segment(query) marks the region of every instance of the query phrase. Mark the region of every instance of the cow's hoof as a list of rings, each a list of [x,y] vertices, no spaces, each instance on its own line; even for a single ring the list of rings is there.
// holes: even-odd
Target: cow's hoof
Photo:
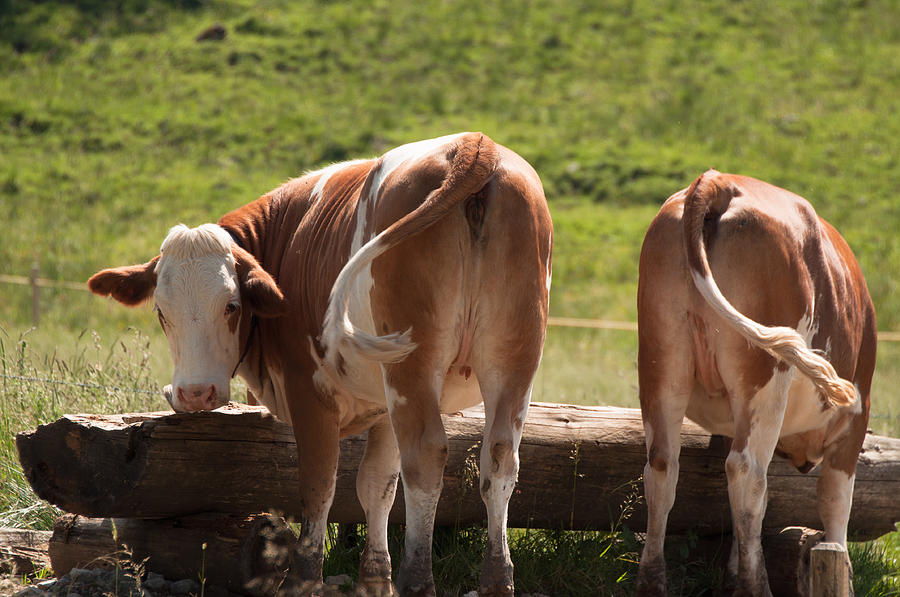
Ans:
[[[733,593],[733,597],[772,597],[772,594],[767,582],[763,585],[758,584],[754,585],[740,585],[736,587]]]
[[[400,597],[436,597],[436,591],[433,583],[411,583],[407,585],[398,587],[398,590]]]
[[[508,584],[489,586],[481,586],[479,590],[479,597],[513,597],[515,593],[513,584]]]
[[[667,597],[667,593],[666,570],[664,561],[660,557],[652,560],[642,560],[639,567],[635,593],[635,597]]]
[[[489,544],[481,569],[479,595],[483,597],[505,597],[514,595],[514,567],[508,557],[491,556],[493,550]]]
[[[668,593],[665,578],[642,578],[639,574],[635,592],[635,597],[666,597]]]
[[[334,590],[321,582],[317,581],[299,580],[293,580],[289,578],[278,588],[275,594],[278,597],[291,597],[299,595],[314,597],[329,597],[334,594]]]
[[[390,578],[373,578],[360,578],[356,590],[357,597],[395,597],[397,594],[391,581]]]

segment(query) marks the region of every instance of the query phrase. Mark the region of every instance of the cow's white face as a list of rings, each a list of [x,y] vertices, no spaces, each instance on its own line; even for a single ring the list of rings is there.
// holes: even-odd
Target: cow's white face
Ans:
[[[221,227],[206,225],[192,230],[180,225],[173,228],[162,245],[161,257],[156,267],[157,283],[154,295],[159,322],[167,337],[174,366],[173,383],[164,390],[167,399],[176,412],[208,410],[224,405],[230,398],[230,378],[240,356],[239,327],[242,307],[235,261],[230,248],[231,239]]]
[[[165,397],[176,412],[210,410],[226,404],[230,397],[230,379],[240,359],[240,323],[242,317],[277,317],[285,314],[286,302],[276,283],[251,254],[234,244],[229,234],[218,225],[206,224],[192,230],[180,224],[172,229],[162,245],[160,256],[145,264],[107,269],[96,274],[87,282],[92,291],[103,296],[109,295],[131,307],[153,297],[160,323],[167,337],[174,366],[173,381],[164,390]]]

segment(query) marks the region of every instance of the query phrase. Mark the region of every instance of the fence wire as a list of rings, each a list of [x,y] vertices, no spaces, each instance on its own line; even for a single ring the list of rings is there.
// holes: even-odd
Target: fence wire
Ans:
[[[579,318],[550,316],[547,325],[557,327],[570,327],[588,329],[619,330],[636,332],[638,327],[636,322],[586,318]],[[20,276],[0,274],[0,283],[5,283],[26,286],[31,286],[57,288],[69,290],[89,291],[85,283],[66,281],[52,280],[38,277],[33,279],[25,276]],[[900,332],[890,331],[878,331],[878,341],[891,342],[900,342]]]

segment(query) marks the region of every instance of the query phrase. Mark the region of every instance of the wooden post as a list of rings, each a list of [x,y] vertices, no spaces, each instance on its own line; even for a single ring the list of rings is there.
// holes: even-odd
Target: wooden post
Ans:
[[[846,549],[838,543],[819,543],[810,550],[810,597],[849,597],[853,595],[849,558]]]
[[[39,265],[37,260],[33,261],[30,273],[30,283],[32,291],[32,305],[33,323],[34,327],[37,327],[39,323],[40,313],[38,280],[39,274]]]

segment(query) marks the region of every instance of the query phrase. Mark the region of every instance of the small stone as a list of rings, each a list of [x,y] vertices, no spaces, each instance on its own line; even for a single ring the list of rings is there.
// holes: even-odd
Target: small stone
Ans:
[[[143,583],[143,587],[152,591],[158,591],[166,587],[168,582],[161,574],[153,572],[149,572],[146,579]]]
[[[72,568],[68,574],[71,578],[76,579],[81,576],[87,576],[89,577],[97,575],[98,571],[89,569],[77,568]]]
[[[467,593],[462,597],[478,597],[478,592],[476,591],[471,591]]]
[[[327,585],[339,586],[343,586],[351,583],[352,581],[351,577],[346,574],[341,574],[339,575],[329,576],[325,578],[324,583]]]
[[[49,592],[57,582],[55,579],[50,579],[39,582],[34,585],[41,590]]]
[[[42,597],[48,594],[34,586],[30,586],[14,594],[13,597]]]
[[[199,584],[191,579],[185,579],[177,581],[171,583],[170,588],[171,592],[175,594],[187,594],[199,591]]]

